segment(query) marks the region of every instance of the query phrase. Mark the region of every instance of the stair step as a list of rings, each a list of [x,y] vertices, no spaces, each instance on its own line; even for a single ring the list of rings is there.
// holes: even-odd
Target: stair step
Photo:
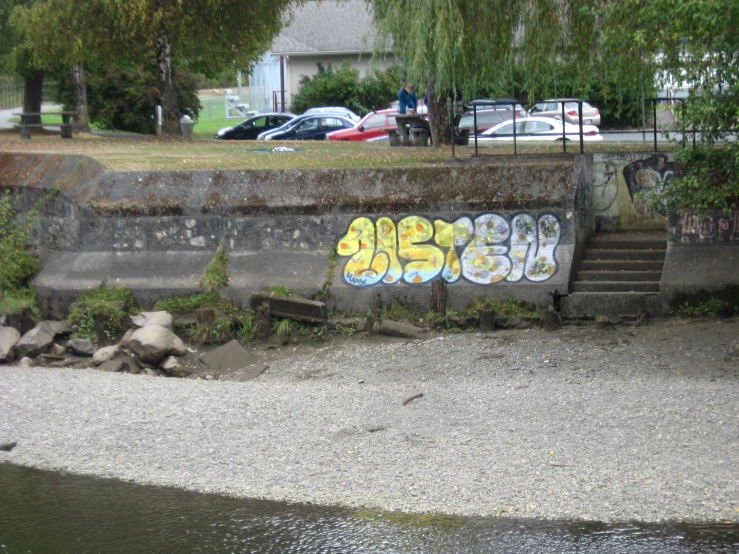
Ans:
[[[584,251],[583,260],[640,260],[663,261],[666,253],[666,249],[640,250],[636,249],[592,249],[588,248]]]
[[[654,238],[650,239],[634,239],[624,238],[622,239],[612,238],[606,239],[592,239],[587,242],[586,249],[618,249],[657,250],[666,250],[666,238],[658,239]]]
[[[625,281],[640,282],[659,282],[661,277],[661,270],[653,271],[599,271],[581,270],[577,273],[576,282],[587,281],[587,282],[600,281],[610,282],[617,281],[621,282]]]
[[[580,265],[580,270],[589,271],[661,271],[664,263],[663,260],[641,260],[619,259],[617,260],[583,260]]]
[[[577,281],[572,284],[571,292],[575,293],[584,292],[659,292],[659,281],[652,282],[646,281],[637,282],[629,281]]]
[[[660,295],[656,294],[633,292],[580,292],[561,297],[561,314],[566,317],[589,317],[593,318],[601,314],[609,317],[630,316],[635,317],[641,308],[646,308],[652,317],[659,317],[668,315],[669,309],[663,305]]]

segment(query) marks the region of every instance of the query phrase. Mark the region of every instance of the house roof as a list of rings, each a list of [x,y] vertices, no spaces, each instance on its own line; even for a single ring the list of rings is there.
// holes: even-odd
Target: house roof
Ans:
[[[320,2],[309,0],[295,9],[293,16],[277,37],[273,40],[271,52],[278,55],[301,55],[321,53],[367,53],[372,52],[376,34],[371,15],[364,0],[324,0]]]

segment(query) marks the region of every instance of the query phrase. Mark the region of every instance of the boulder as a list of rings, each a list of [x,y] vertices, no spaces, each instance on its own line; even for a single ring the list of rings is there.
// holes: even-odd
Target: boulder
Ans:
[[[77,338],[70,340],[67,344],[67,348],[70,353],[80,356],[85,356],[92,357],[98,349],[90,340]]]
[[[130,348],[129,343],[132,336],[135,331],[135,329],[128,329],[121,340],[120,339],[119,345],[124,348]]]
[[[49,353],[51,355],[55,357],[63,357],[66,353],[67,349],[63,346],[59,344],[55,343],[51,346]]]
[[[169,356],[160,366],[160,370],[161,369],[166,372],[170,375],[174,377],[187,377],[191,375],[192,371],[182,366],[179,362],[177,358],[173,356]]]
[[[141,372],[142,374],[151,376],[166,377],[167,375],[163,370],[157,369],[143,368]]]
[[[26,357],[35,358],[48,351],[53,343],[55,335],[46,324],[42,322],[22,336],[16,347],[16,352],[19,357]]]
[[[29,368],[33,367],[33,361],[28,357],[24,357],[19,360],[18,367],[25,369],[29,369]]]
[[[428,337],[426,329],[407,323],[392,321],[383,319],[378,330],[379,334],[387,336],[403,338],[416,339],[424,338]]]
[[[729,354],[733,356],[739,357],[739,338],[735,339],[737,340],[734,340],[729,349]]]
[[[217,372],[223,372],[233,370],[237,370],[245,368],[253,363],[253,356],[234,339],[228,343],[202,355],[199,359],[211,370]]]
[[[133,324],[140,328],[152,325],[157,325],[165,328],[171,330],[173,319],[169,313],[165,311],[159,311],[155,312],[143,312],[134,316],[129,316]]]
[[[116,345],[112,346],[108,346],[97,350],[94,354],[92,358],[92,362],[96,365],[100,365],[111,360],[117,356],[121,349]]]
[[[171,355],[178,356],[182,356],[186,354],[187,350],[183,342],[169,330],[159,325],[149,325],[136,330],[131,337],[129,343],[129,347],[133,352],[137,354],[142,361],[156,365],[166,358]]]
[[[100,364],[98,368],[99,370],[109,372],[117,372],[126,371],[127,367],[125,360],[121,358],[115,358],[106,361]]]
[[[0,327],[0,362],[9,362],[13,360],[15,355],[16,346],[21,338],[19,331],[12,327]]]

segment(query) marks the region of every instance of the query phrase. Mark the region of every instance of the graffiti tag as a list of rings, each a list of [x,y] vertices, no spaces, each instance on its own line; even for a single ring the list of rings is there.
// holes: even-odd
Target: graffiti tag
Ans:
[[[682,235],[698,235],[700,239],[706,239],[717,238],[721,241],[739,241],[739,211],[732,213],[734,214],[724,216],[720,215],[700,215],[691,211],[687,211],[683,214],[682,225]]]
[[[345,235],[338,242],[337,255],[349,258],[344,267],[343,278],[349,284],[355,286],[391,285],[402,281],[408,284],[419,285],[439,277],[448,283],[454,283],[462,279],[479,284],[493,284],[501,281],[516,282],[524,278],[533,282],[545,281],[554,275],[558,268],[555,251],[561,237],[562,229],[560,222],[553,214],[543,214],[536,219],[530,214],[517,214],[509,221],[502,214],[491,213],[472,218],[464,216],[451,223],[440,219],[431,221],[421,216],[407,216],[396,223],[388,217],[380,217],[374,223],[369,217],[358,217],[352,221]]]

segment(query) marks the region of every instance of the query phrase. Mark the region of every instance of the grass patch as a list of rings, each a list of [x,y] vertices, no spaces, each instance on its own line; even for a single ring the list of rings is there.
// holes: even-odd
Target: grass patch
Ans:
[[[40,311],[38,305],[35,291],[31,285],[27,287],[17,290],[5,292],[0,301],[0,314],[7,315],[22,313],[27,310],[30,311],[31,316],[35,321],[39,321],[41,317]]]
[[[489,299],[477,299],[467,308],[461,311],[456,315],[463,316],[479,316],[480,311],[488,306],[495,312],[496,316],[503,317],[522,317],[539,318],[543,316],[546,310],[546,306],[535,306],[519,300],[511,299],[505,301]]]
[[[80,295],[77,302],[70,307],[69,318],[74,338],[86,338],[100,345],[116,343],[130,324],[130,315],[139,311],[132,294],[126,287],[108,287],[103,285]]]
[[[217,293],[201,293],[184,297],[173,297],[159,300],[154,304],[153,311],[166,311],[172,313],[192,312],[199,308],[208,306],[213,307],[218,307],[223,304]]]
[[[201,288],[207,293],[216,293],[221,289],[226,287],[230,279],[227,268],[229,259],[225,251],[225,240],[221,239],[214,257],[205,270],[200,283]]]
[[[292,291],[288,287],[276,285],[277,286],[269,286],[265,288],[265,293],[271,296],[293,297]]]

